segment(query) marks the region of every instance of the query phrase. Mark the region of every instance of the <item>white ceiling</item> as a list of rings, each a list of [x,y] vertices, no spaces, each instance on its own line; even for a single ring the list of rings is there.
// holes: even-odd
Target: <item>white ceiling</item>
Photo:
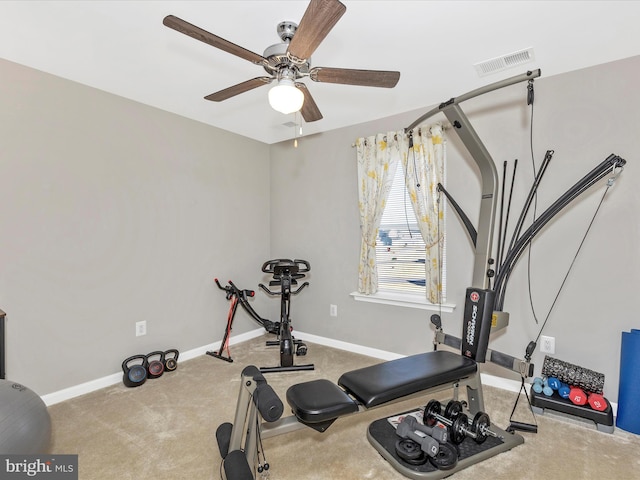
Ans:
[[[342,0],[348,9],[312,56],[312,66],[401,71],[400,81],[394,89],[329,84],[303,79],[325,118],[303,126],[303,135],[330,130],[433,105],[476,88],[539,67],[544,77],[640,54],[640,1],[390,1]],[[162,19],[170,13],[262,56],[265,48],[280,41],[275,28],[283,20],[299,22],[307,6],[308,0],[270,1],[52,1],[0,1],[0,57],[270,144],[295,137],[294,128],[282,125],[296,120],[296,116],[277,113],[267,105],[268,87],[261,87],[219,103],[203,100],[204,96],[243,81],[267,74],[261,67],[163,26]],[[531,47],[536,58],[533,62],[480,78],[473,64]]]

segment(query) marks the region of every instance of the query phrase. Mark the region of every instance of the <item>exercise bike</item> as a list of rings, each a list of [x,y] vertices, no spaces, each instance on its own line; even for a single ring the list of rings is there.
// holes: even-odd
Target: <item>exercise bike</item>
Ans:
[[[269,287],[280,286],[279,291],[273,291],[263,284],[259,284],[260,288],[270,296],[281,296],[281,307],[278,334],[278,340],[266,342],[267,346],[280,346],[280,366],[268,367],[261,367],[260,371],[265,373],[269,372],[286,371],[313,370],[314,364],[294,365],[294,356],[304,356],[307,352],[307,345],[293,337],[290,316],[290,308],[291,296],[299,293],[310,284],[305,282],[295,289],[291,288],[298,285],[297,280],[304,278],[306,273],[310,271],[310,265],[308,261],[297,259],[274,259],[263,263],[262,272],[273,275],[273,279],[269,283]]]

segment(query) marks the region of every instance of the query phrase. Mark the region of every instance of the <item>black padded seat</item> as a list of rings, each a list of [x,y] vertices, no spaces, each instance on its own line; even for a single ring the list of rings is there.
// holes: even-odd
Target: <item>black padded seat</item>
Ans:
[[[475,361],[459,354],[448,351],[431,351],[381,363],[345,373],[338,379],[338,384],[365,406],[369,408],[412,394],[459,380],[474,375],[477,371],[477,365]]]
[[[325,379],[320,379],[293,385],[288,388],[286,395],[287,401],[292,408],[294,415],[304,423],[319,423],[334,420],[338,417],[358,411],[358,407],[357,403],[335,384]]]

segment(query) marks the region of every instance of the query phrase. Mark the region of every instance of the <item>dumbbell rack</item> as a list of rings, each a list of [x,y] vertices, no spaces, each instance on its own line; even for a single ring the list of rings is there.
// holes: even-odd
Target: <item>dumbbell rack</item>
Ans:
[[[458,462],[452,469],[440,470],[433,466],[429,461],[422,465],[412,465],[406,462],[397,455],[395,445],[398,438],[396,431],[387,418],[382,418],[370,424],[367,431],[367,437],[372,446],[398,471],[406,477],[416,480],[434,480],[446,478],[456,472],[506,451],[510,450],[518,445],[524,443],[524,438],[518,434],[509,433],[492,424],[491,428],[500,438],[489,437],[482,443],[476,443],[472,438],[465,438],[463,442],[457,445],[458,453]],[[399,415],[408,415],[415,412],[410,411]]]
[[[607,408],[603,411],[598,411],[593,409],[587,405],[583,406],[573,404],[570,400],[562,398],[558,393],[554,391],[552,396],[547,396],[541,393],[536,393],[532,388],[530,391],[530,402],[534,412],[540,415],[544,414],[545,409],[553,410],[573,416],[592,421],[595,423],[597,430],[606,433],[614,433],[614,422],[612,408],[607,399]]]

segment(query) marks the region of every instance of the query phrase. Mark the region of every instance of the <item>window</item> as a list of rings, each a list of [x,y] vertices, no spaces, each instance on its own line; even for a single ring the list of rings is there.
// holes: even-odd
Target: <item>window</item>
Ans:
[[[376,242],[376,255],[379,291],[425,296],[425,245],[420,232],[405,183],[405,176],[402,163],[399,162],[380,225]],[[446,264],[445,248],[442,250],[442,297],[441,301],[445,302],[446,294],[445,270]],[[444,222],[441,222],[440,228],[444,234]]]
[[[351,295],[357,300],[443,311],[456,305],[444,306],[444,242],[445,220],[436,186],[444,181],[444,166],[446,162],[446,144],[440,123],[414,129],[410,136],[403,131],[382,133],[357,139],[358,195],[361,235],[358,276],[358,290]],[[415,178],[415,182],[405,182],[405,175]]]

